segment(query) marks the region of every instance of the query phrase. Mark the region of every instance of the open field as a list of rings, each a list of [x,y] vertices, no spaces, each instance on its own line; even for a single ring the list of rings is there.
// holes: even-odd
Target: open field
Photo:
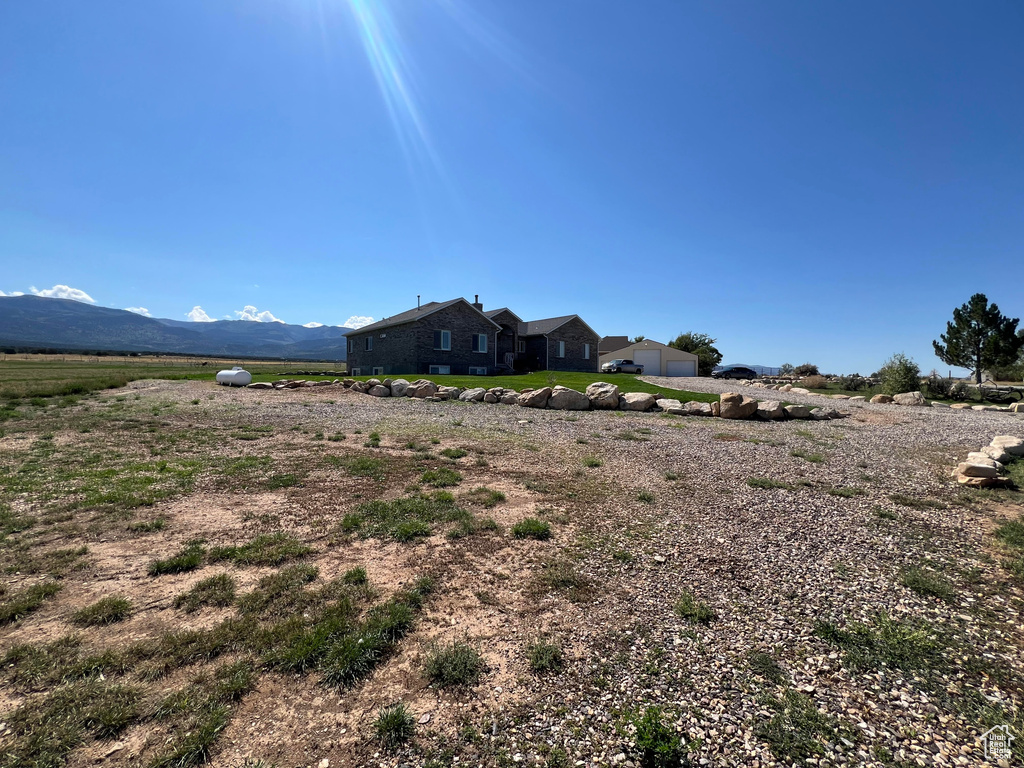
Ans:
[[[820,765],[981,765],[980,733],[1007,722],[1024,738],[1022,627],[1024,548],[1021,493],[965,491],[948,481],[948,468],[996,434],[1024,434],[1024,424],[1003,414],[870,407],[842,421],[760,423],[624,412],[558,412],[451,402],[380,400],[333,388],[271,391],[220,388],[208,381],[147,381],[78,397],[16,400],[0,409],[0,740],[1,765],[235,766],[492,765],[780,766],[814,760]],[[1014,760],[1024,759],[1024,739],[1017,739]]]

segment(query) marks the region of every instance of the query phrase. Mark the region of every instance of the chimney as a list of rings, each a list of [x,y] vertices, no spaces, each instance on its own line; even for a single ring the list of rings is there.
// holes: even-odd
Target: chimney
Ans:
[[[479,301],[479,297],[478,293],[475,297],[474,304],[473,302],[472,306],[482,313],[483,310],[483,305]]]
[[[418,294],[417,297],[417,308],[419,311],[421,304],[421,295]]]

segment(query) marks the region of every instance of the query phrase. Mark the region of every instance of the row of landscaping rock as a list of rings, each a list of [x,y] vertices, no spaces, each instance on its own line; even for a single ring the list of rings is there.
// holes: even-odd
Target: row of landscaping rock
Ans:
[[[718,402],[681,401],[677,399],[659,398],[649,393],[631,392],[621,393],[616,385],[604,382],[594,382],[583,392],[560,386],[518,390],[501,387],[464,389],[459,387],[441,386],[423,378],[412,382],[401,378],[393,379],[358,381],[351,379],[327,381],[284,380],[272,383],[256,383],[248,386],[253,389],[289,389],[340,385],[349,390],[375,397],[412,397],[434,402],[453,400],[513,405],[522,407],[577,411],[589,410],[658,411],[679,415],[705,416],[732,419],[758,418],[763,420],[806,419],[824,420],[841,418],[845,415],[834,408],[809,408],[803,405],[784,405],[778,401],[760,402],[742,394],[722,393]]]
[[[1015,436],[996,436],[989,445],[982,448],[978,451],[969,453],[966,460],[960,463],[953,471],[953,475],[960,484],[972,487],[1012,487],[1013,483],[1010,478],[1002,476],[1007,463],[1024,458],[1024,440]]]

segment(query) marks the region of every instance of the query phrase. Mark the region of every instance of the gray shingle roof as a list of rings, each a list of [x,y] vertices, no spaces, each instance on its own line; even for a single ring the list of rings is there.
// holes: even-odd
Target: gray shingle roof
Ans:
[[[413,309],[388,317],[369,325],[350,331],[344,335],[374,331],[415,321],[460,302],[465,302],[464,298],[460,297],[443,302],[429,302]],[[467,302],[467,306],[473,306]]]
[[[519,324],[519,334],[527,336],[547,334],[555,330],[577,316],[575,315],[568,315],[559,317],[530,321]]]

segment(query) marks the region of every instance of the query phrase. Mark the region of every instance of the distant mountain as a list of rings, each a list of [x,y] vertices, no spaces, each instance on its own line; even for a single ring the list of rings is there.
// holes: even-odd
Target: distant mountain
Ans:
[[[326,326],[312,328],[275,322],[233,321],[228,320],[202,323],[145,317],[128,311],[94,306],[71,300],[26,295],[15,297],[0,297],[0,346],[46,348],[54,349],[168,353],[236,357],[259,357],[293,359],[342,360],[346,358],[346,328]]]
[[[716,366],[715,370],[719,370],[727,365],[732,366],[740,366],[752,369],[759,375],[777,375],[779,371],[779,367],[770,367],[761,365],[757,365],[740,363],[730,363]]]

